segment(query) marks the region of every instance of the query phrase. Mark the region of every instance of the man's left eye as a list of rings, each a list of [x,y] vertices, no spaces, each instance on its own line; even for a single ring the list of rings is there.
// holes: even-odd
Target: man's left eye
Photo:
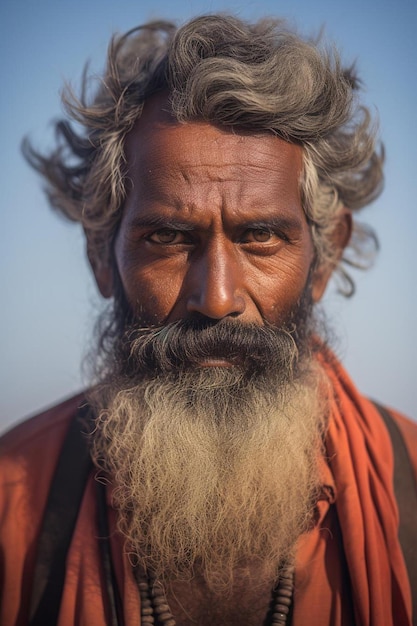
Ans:
[[[263,243],[270,242],[275,237],[274,233],[268,230],[262,229],[249,229],[244,233],[243,242],[246,243],[252,243],[250,242]]]

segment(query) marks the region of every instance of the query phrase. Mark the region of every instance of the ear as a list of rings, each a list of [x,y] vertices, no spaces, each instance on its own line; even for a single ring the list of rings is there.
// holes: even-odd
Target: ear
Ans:
[[[351,237],[353,224],[351,211],[344,207],[339,213],[337,219],[337,223],[332,234],[332,244],[337,252],[334,263],[324,263],[318,266],[314,272],[312,280],[312,294],[313,302],[317,302],[321,300],[327,286],[329,280],[335,268],[341,259],[343,252]]]
[[[113,272],[110,261],[107,255],[100,257],[97,250],[93,250],[87,235],[87,256],[95,278],[96,283],[101,294],[105,298],[110,298],[113,294]]]

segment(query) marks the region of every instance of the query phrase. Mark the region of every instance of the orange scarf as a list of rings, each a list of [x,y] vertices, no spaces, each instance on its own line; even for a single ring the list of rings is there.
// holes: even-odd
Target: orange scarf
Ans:
[[[326,441],[326,449],[331,473],[336,490],[336,505],[338,524],[350,580],[350,592],[353,603],[351,610],[356,626],[411,626],[411,594],[405,565],[398,538],[398,512],[392,486],[393,456],[390,437],[374,405],[360,395],[344,370],[331,354],[325,352],[323,365],[331,381],[334,393],[331,403],[331,416]],[[331,581],[322,579],[332,577],[325,558],[325,567],[319,568],[313,567],[315,580],[313,585],[318,591],[321,586],[332,588]],[[329,611],[327,615],[329,622],[316,622],[321,625],[345,623],[339,609],[337,618]],[[308,605],[301,601],[303,612],[310,626],[317,623],[307,617]],[[316,542],[321,541],[325,532],[322,528],[318,532]],[[309,602],[314,603],[314,597],[309,594]],[[343,605],[343,597],[338,600]],[[295,599],[295,618],[297,604]]]

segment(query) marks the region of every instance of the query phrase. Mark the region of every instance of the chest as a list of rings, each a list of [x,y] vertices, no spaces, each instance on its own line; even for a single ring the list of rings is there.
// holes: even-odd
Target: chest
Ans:
[[[286,614],[289,613],[292,600],[292,587],[293,581],[292,572],[287,572],[281,579],[277,588],[273,590],[271,581],[254,577],[235,580],[232,588],[223,593],[210,590],[202,577],[196,576],[192,581],[182,582],[172,582],[163,587],[157,583],[151,587],[141,584],[142,607],[146,609],[142,615],[142,622],[152,606],[157,623],[161,626],[187,626],[194,624],[201,626],[260,626],[270,624],[286,624]],[[272,617],[277,611],[278,603],[284,611],[280,621],[272,621]]]
[[[245,589],[228,597],[213,596],[209,593],[205,593],[202,589],[189,591],[173,589],[168,595],[168,602],[177,626],[185,626],[194,623],[200,626],[218,626],[222,625],[235,626],[259,626],[264,624],[270,609],[271,597],[271,589],[257,589],[255,594],[251,589]]]

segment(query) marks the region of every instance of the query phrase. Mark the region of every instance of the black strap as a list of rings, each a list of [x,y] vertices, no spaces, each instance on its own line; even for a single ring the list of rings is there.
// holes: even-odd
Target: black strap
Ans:
[[[399,539],[402,549],[408,573],[412,594],[413,618],[413,625],[417,626],[417,483],[409,455],[401,432],[395,420],[386,408],[374,402],[375,406],[383,419],[390,435],[394,453],[394,490],[399,511],[400,522],[399,529]]]
[[[84,404],[71,422],[58,462],[49,493],[40,536],[38,543],[30,609],[30,626],[56,626],[65,577],[66,557],[76,522],[87,479],[92,467],[92,463],[83,433],[90,408]]]
[[[110,536],[108,518],[106,495],[106,487],[104,482],[97,481],[98,524],[99,530],[99,545],[104,576],[107,592],[107,597],[109,605],[109,613],[108,626],[123,626],[124,622],[123,609],[122,600],[119,591],[111,553]]]

